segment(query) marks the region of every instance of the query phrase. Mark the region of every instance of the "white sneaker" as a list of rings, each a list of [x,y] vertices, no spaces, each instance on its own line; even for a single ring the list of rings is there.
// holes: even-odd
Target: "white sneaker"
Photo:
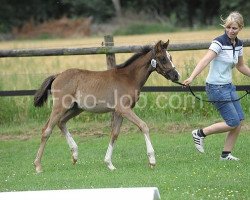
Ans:
[[[232,153],[228,154],[227,158],[226,156],[225,158],[220,156],[220,160],[230,160],[239,161],[240,159],[231,155],[231,154]]]
[[[199,152],[204,153],[204,137],[201,137],[197,135],[198,131],[198,128],[197,130],[193,130],[192,133],[193,140],[195,144],[195,146],[196,148]]]

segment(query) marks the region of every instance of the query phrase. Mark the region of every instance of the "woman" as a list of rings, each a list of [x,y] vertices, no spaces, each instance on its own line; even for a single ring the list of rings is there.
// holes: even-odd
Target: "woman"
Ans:
[[[192,83],[196,76],[200,74],[210,62],[210,67],[208,75],[206,79],[206,90],[209,100],[216,101],[228,101],[230,102],[218,102],[212,103],[216,108],[222,117],[224,121],[210,125],[210,126],[192,131],[192,134],[196,149],[200,152],[204,154],[204,138],[209,135],[219,133],[228,132],[228,134],[225,141],[224,148],[220,157],[221,160],[239,160],[239,158],[233,156],[231,153],[241,129],[242,122],[244,119],[244,114],[241,105],[239,101],[229,101],[234,100],[238,98],[235,87],[232,83],[232,71],[234,67],[243,74],[250,77],[250,69],[243,63],[243,48],[242,41],[237,38],[237,36],[244,26],[243,17],[239,12],[233,12],[224,20],[222,19],[223,24],[222,25],[225,29],[225,33],[222,35],[214,39],[211,44],[208,51],[202,59],[198,63],[190,77],[183,81],[183,84],[188,85]]]

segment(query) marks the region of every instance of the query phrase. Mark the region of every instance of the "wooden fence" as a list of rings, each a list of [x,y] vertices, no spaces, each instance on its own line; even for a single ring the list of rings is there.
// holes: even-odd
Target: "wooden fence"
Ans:
[[[103,46],[99,47],[79,48],[63,48],[41,49],[30,49],[4,50],[0,50],[0,59],[3,59],[7,57],[24,57],[47,56],[62,56],[83,55],[102,54],[106,54],[107,66],[108,69],[115,66],[115,53],[135,53],[139,51],[146,46],[114,46],[113,37],[111,36],[105,36]],[[196,43],[176,44],[170,44],[168,48],[169,51],[180,51],[195,50],[199,50],[208,49],[210,42],[200,42]],[[172,91],[185,92],[189,89],[184,89],[180,86],[146,86],[141,90],[144,92],[174,92]],[[0,91],[0,96],[20,96],[33,95],[36,90],[18,90],[14,91]],[[250,85],[242,85],[241,86],[237,86],[237,90],[241,91],[246,90],[250,90]],[[206,87],[202,86],[192,86],[193,91],[204,91]],[[244,47],[250,47],[250,39],[243,40]]]

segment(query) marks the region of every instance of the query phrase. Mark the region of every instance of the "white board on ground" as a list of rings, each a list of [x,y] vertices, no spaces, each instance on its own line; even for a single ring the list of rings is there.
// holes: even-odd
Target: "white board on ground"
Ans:
[[[53,190],[35,191],[31,191],[9,192],[0,192],[0,200],[15,200],[13,199],[22,200],[47,200],[51,199],[68,200],[70,199],[75,200],[160,200],[160,196],[158,188],[154,187],[140,187],[138,188],[113,188],[91,189],[80,189],[58,190]]]

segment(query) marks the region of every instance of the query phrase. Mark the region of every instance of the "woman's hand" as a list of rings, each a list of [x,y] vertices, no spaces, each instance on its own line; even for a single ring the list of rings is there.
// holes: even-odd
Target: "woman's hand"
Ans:
[[[187,78],[187,79],[183,81],[183,84],[187,86],[191,84],[193,80],[193,79],[194,78],[191,77]]]

